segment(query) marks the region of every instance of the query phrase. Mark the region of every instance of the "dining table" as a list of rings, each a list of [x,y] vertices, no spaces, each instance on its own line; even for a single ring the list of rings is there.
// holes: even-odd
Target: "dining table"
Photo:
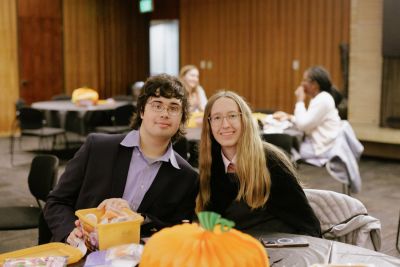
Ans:
[[[400,259],[389,255],[368,249],[340,242],[331,240],[308,236],[283,233],[265,233],[261,234],[256,232],[248,232],[254,237],[259,240],[263,238],[276,239],[290,239],[301,238],[307,240],[308,246],[300,247],[287,247],[265,248],[268,255],[269,261],[271,267],[300,267],[321,266],[332,266],[389,267],[396,267],[400,266]],[[87,257],[91,257],[95,255],[90,255],[78,262],[69,266],[78,267],[89,266],[85,264]]]
[[[265,234],[251,233],[251,235],[258,239],[269,237],[270,238],[288,238],[301,237],[306,239],[309,244],[307,247],[290,247],[268,248],[266,249],[269,256],[270,265],[276,267],[283,266],[290,266],[307,267],[316,264],[347,265],[353,266],[349,264],[363,264],[365,266],[384,267],[400,266],[400,259],[389,255],[361,247],[348,244],[332,240],[307,236],[282,233],[267,233]]]
[[[66,116],[68,112],[77,112],[79,118],[81,123],[82,124],[84,123],[83,118],[86,113],[92,111],[105,111],[114,110],[119,107],[131,103],[128,101],[116,101],[112,99],[108,99],[104,100],[99,100],[96,105],[78,105],[74,103],[70,100],[61,100],[41,101],[32,103],[30,107],[46,112],[57,111],[59,115],[60,125],[63,128],[65,128],[66,122]],[[81,124],[81,129],[84,130],[84,125]]]

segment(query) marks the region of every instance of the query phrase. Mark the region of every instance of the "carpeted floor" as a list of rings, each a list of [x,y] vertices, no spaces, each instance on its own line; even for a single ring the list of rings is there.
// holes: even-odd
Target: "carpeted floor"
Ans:
[[[363,182],[363,188],[361,193],[352,196],[362,201],[368,209],[370,215],[380,219],[382,226],[382,247],[381,252],[394,256],[400,257],[400,255],[395,248],[395,241],[400,209],[400,162],[396,161],[368,158],[362,158],[360,165],[360,169]],[[14,166],[11,167],[9,153],[9,142],[7,138],[0,138],[0,206],[19,205],[36,205],[34,198],[30,194],[27,185],[27,177],[31,160],[34,155],[31,151],[37,149],[37,144],[36,140],[25,139],[15,153]],[[325,169],[302,164],[299,168],[300,179],[307,188],[313,188],[330,190],[341,192],[342,188],[340,184],[331,178],[327,173]],[[32,230],[6,231],[0,232],[0,253],[6,252],[35,245],[37,244],[37,229]],[[58,156],[62,158],[59,174],[61,174],[68,158],[73,154],[76,148],[66,153],[59,151]]]

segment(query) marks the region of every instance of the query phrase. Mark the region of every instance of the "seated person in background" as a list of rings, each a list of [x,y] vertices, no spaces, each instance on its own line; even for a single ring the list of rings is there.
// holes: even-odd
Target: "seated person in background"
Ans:
[[[295,93],[297,100],[293,116],[280,111],[273,114],[275,118],[281,120],[290,120],[295,123],[296,127],[305,133],[305,137],[300,147],[300,158],[315,165],[323,165],[330,156],[330,149],[333,147],[335,139],[339,134],[341,127],[341,120],[338,114],[338,111],[335,105],[335,99],[338,95],[338,91],[332,84],[329,73],[322,67],[318,66],[308,68],[304,73],[301,85],[296,89]],[[306,96],[311,98],[307,110],[305,106],[305,100]]]
[[[244,100],[234,92],[224,91],[217,93],[210,98],[205,108],[200,148],[200,162],[199,166],[200,178],[200,191],[197,198],[196,211],[208,210],[216,212],[236,223],[235,227],[241,230],[281,232],[310,235],[320,237],[321,233],[320,224],[313,211],[296,177],[296,171],[287,156],[277,148],[261,140],[258,128],[252,117],[251,110]]]
[[[53,191],[49,194],[44,211],[45,219],[52,233],[52,241],[71,241],[82,237],[82,233],[77,226],[79,225],[74,214],[76,210],[80,209],[97,207],[102,208],[123,208],[127,207],[141,214],[145,219],[141,229],[142,236],[146,236],[164,227],[180,223],[184,220],[191,220],[194,215],[195,201],[198,190],[198,175],[192,167],[173,150],[171,141],[180,137],[183,133],[184,126],[188,116],[188,103],[185,90],[178,78],[163,74],[149,78],[146,82],[137,103],[138,112],[132,123],[133,130],[127,134],[115,135],[95,134],[89,135],[85,143],[66,166],[65,171]]]
[[[181,68],[180,77],[188,93],[188,97],[190,106],[190,112],[203,112],[205,106],[207,102],[207,98],[204,90],[199,84],[199,71],[197,67],[193,65],[187,65]]]

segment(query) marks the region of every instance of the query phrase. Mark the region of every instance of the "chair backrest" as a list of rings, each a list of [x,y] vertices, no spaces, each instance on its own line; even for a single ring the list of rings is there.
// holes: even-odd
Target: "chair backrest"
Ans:
[[[133,101],[133,99],[132,95],[116,95],[112,97],[115,101]]]
[[[28,183],[29,189],[32,195],[38,200],[46,201],[47,196],[54,186],[56,184],[58,172],[59,160],[56,156],[52,155],[38,155],[33,158],[30,169],[28,179]]]
[[[293,137],[288,134],[282,133],[272,133],[270,134],[262,134],[262,139],[267,142],[276,146],[282,149],[289,155],[291,154],[291,149],[293,146]]]
[[[83,118],[84,124],[84,135],[86,135],[94,131],[96,127],[101,126],[111,126],[112,124],[112,112],[108,110],[92,110],[94,111],[90,111],[86,112]]]
[[[313,210],[320,222],[323,237],[363,247],[379,250],[381,245],[381,235],[380,233],[381,225],[379,220],[371,216],[369,216],[366,208],[361,201],[347,195],[327,190],[303,189]]]
[[[119,107],[114,110],[114,125],[122,126],[127,125],[129,125],[132,117],[133,113],[136,113],[137,110],[135,106],[131,104],[127,104]]]
[[[30,107],[22,107],[19,111],[19,115],[18,117],[19,121],[19,125],[21,129],[21,130],[30,129],[39,129],[43,127],[44,121],[44,116],[43,114],[40,110],[34,109]]]
[[[82,127],[83,127],[81,119],[78,111],[69,111],[66,113],[65,120],[65,127],[64,127],[66,131],[76,133],[78,134],[82,134],[83,130]]]
[[[16,101],[15,106],[17,114],[18,112],[19,114],[19,110],[24,107],[26,107],[26,103],[24,99],[20,98]]]

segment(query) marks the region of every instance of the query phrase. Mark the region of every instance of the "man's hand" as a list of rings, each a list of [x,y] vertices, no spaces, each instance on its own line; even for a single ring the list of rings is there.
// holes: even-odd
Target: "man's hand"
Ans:
[[[73,246],[77,247],[79,243],[79,241],[83,241],[83,234],[81,230],[80,229],[80,221],[78,220],[75,221],[75,226],[76,226],[73,230],[69,235],[66,241],[69,244]]]
[[[99,209],[112,210],[120,210],[126,208],[130,209],[129,203],[125,200],[121,198],[109,198],[111,199],[107,199],[101,202],[97,208]]]

